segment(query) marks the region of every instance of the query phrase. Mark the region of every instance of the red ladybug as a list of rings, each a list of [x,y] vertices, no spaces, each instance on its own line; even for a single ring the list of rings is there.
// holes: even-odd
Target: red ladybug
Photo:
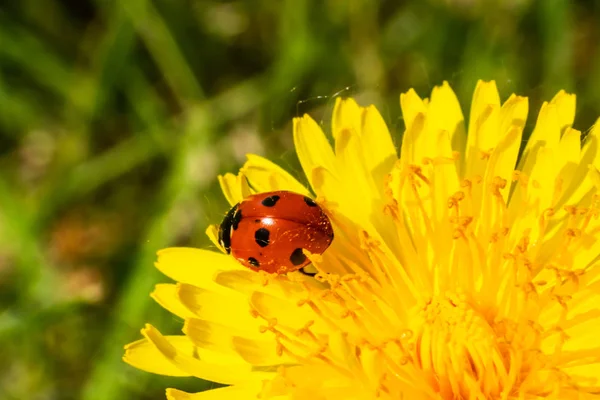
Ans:
[[[302,251],[306,248],[310,253],[321,254],[330,246],[334,236],[330,221],[321,208],[310,198],[293,192],[285,191],[276,191],[251,195],[230,209],[219,228],[219,241],[228,254],[232,254],[239,262],[250,269],[282,274],[302,268],[311,262]]]

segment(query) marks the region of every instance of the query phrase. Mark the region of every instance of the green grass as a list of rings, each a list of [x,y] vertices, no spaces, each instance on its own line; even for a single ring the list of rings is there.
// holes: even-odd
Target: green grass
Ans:
[[[562,87],[579,95],[576,128],[586,130],[600,114],[600,6],[563,0],[535,1],[475,1],[467,8],[464,1],[354,1],[318,0],[176,2],[163,0],[69,2],[27,0],[0,7],[0,347],[0,399],[40,398],[101,400],[160,398],[168,385],[196,392],[212,385],[198,380],[157,377],[133,369],[121,361],[123,345],[139,337],[139,329],[149,320],[165,332],[177,333],[183,324],[148,298],[154,284],[167,280],[152,267],[156,251],[172,244],[211,247],[203,232],[209,223],[217,223],[228,208],[216,182],[216,174],[237,170],[242,164],[237,148],[252,150],[258,141],[261,152],[303,179],[291,145],[291,118],[307,111],[326,124],[335,95],[355,96],[363,103],[376,103],[399,139],[403,128],[398,101],[398,94],[414,86],[423,97],[444,80],[451,82],[466,110],[477,79],[495,79],[504,98],[514,91],[531,97],[530,125],[536,108]]]

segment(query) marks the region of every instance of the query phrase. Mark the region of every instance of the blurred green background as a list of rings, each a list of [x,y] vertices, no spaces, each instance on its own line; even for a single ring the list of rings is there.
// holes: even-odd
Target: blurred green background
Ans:
[[[504,99],[513,91],[530,97],[530,127],[533,122],[532,112],[562,88],[578,94],[577,129],[586,130],[600,113],[600,2],[564,0],[419,0],[407,1],[281,0],[193,1],[159,0],[89,1],[25,0],[0,4],[0,399],[162,399],[167,385],[195,392],[213,385],[196,379],[159,377],[135,370],[121,361],[123,344],[138,338],[144,321],[151,321],[166,333],[178,333],[182,323],[147,297],[156,282],[169,281],[152,268],[156,250],[173,244],[211,247],[203,232],[210,223],[218,223],[228,208],[215,180],[218,173],[238,170],[247,151],[265,155],[303,179],[292,147],[291,118],[308,111],[327,127],[334,96],[357,96],[362,104],[376,103],[398,140],[403,128],[398,95],[413,86],[423,97],[444,80],[452,83],[466,111],[477,79],[496,79]]]

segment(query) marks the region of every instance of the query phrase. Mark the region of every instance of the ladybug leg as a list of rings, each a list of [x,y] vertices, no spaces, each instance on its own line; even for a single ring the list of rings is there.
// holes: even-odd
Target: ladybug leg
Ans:
[[[298,270],[298,271],[307,276],[313,277],[317,274],[316,270],[315,272],[309,272],[304,269],[307,267],[303,267]]]

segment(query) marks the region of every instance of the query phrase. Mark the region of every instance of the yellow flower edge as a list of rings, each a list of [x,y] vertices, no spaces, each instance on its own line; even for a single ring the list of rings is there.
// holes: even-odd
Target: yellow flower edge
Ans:
[[[528,98],[512,95],[502,104],[495,83],[479,81],[475,89],[467,127],[455,94],[447,83],[433,89],[430,99],[421,99],[413,89],[399,96],[405,125],[400,155],[381,115],[374,106],[361,107],[352,99],[336,99],[332,121],[333,147],[320,126],[309,115],[294,119],[294,142],[302,168],[318,202],[330,216],[336,236],[330,248],[322,256],[310,256],[317,273],[314,279],[297,272],[278,276],[249,271],[225,254],[201,249],[172,248],[159,251],[156,267],[178,283],[157,285],[152,297],[162,306],[185,321],[182,336],[164,336],[151,324],[142,329],[143,339],[126,346],[124,361],[140,369],[168,376],[193,376],[231,386],[192,394],[168,388],[167,399],[534,399],[593,399],[600,395],[600,267],[599,124],[583,134],[572,128],[575,114],[575,96],[562,91],[542,106],[529,140],[523,140],[528,111]],[[250,154],[240,172],[219,177],[226,198],[233,205],[252,192],[290,190],[309,195],[307,188],[270,160]],[[215,225],[206,232],[218,248]]]

